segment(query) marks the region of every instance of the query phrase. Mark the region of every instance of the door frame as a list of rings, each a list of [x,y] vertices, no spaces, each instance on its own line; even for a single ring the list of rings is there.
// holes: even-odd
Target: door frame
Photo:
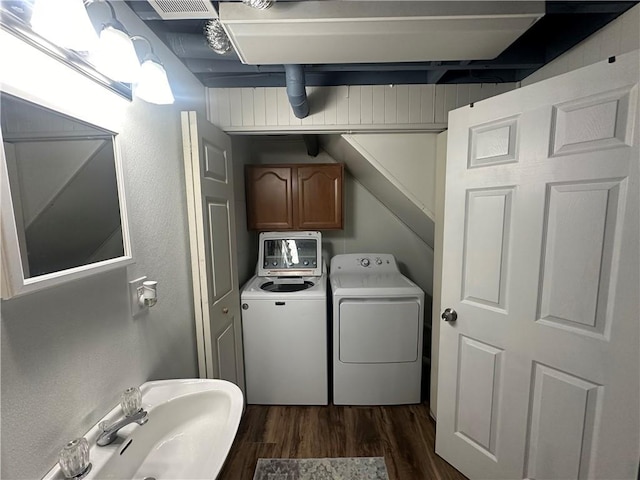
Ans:
[[[192,146],[194,145],[193,141],[192,120],[191,116],[193,112],[181,111],[181,120],[183,156],[185,171],[185,181],[188,218],[190,257],[193,290],[195,331],[198,361],[199,378],[213,378],[213,372],[206,367],[213,364],[211,356],[206,354],[206,336],[210,334],[210,329],[204,319],[208,317],[208,302],[203,300],[201,263],[200,259],[204,258],[204,239],[201,231],[197,226],[198,222],[193,220],[198,218],[198,207],[200,203],[201,193],[200,189],[196,187],[199,183],[199,172],[194,171]],[[206,265],[204,274],[206,277]]]

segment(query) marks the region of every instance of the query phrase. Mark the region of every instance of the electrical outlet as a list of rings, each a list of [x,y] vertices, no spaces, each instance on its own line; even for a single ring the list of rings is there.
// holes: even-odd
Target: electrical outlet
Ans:
[[[135,317],[145,311],[149,308],[140,304],[139,299],[139,295],[143,287],[143,283],[148,277],[144,276],[134,280],[129,281],[129,291],[131,307],[131,313],[133,317]]]

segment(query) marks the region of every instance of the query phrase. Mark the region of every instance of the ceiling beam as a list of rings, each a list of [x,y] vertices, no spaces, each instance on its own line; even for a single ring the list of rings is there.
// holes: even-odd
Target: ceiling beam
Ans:
[[[317,72],[309,71],[305,70],[305,82],[307,86],[373,85],[398,85],[427,84],[432,83],[427,71],[400,71]],[[195,74],[206,87],[223,88],[262,87],[282,87],[286,86],[284,73],[268,72],[262,72],[227,74],[222,72],[218,74],[212,73],[201,73]],[[523,77],[516,76],[518,72],[527,72],[523,70],[512,70],[452,71],[440,82],[445,84],[458,83],[499,83],[520,81]]]
[[[332,64],[308,65],[304,66],[306,73],[337,72],[343,73],[356,72],[429,72],[430,83],[437,83],[448,71],[475,71],[498,70],[527,69],[536,69],[542,66],[543,62],[526,63],[528,62],[500,63],[493,61],[478,61],[472,62],[466,61],[464,62],[432,62],[410,63],[366,64]],[[182,59],[186,65],[193,73],[208,73],[231,74],[265,72],[263,73],[284,72],[283,65],[248,65],[226,60],[222,58],[218,59],[214,57],[213,59],[191,58]]]
[[[580,2],[572,0],[570,1],[547,1],[545,6],[546,8],[546,14],[590,14],[613,13],[621,13],[632,7],[639,2],[635,1],[594,1]]]
[[[439,61],[431,62],[431,67],[435,67],[427,73],[427,77],[428,83],[432,83],[434,84],[438,83],[447,72],[447,69],[443,69],[439,68],[443,63]]]

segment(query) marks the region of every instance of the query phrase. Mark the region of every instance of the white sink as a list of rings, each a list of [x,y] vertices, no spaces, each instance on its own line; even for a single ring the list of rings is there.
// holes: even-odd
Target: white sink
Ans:
[[[96,440],[100,432],[97,424],[85,436],[89,443],[92,469],[84,479],[155,479],[159,480],[178,479],[203,479],[214,480],[221,470],[235,437],[240,421],[244,404],[242,392],[235,384],[222,380],[196,379],[147,382],[140,387],[142,394],[142,406],[148,413],[148,422],[141,426],[134,423],[121,429],[115,442],[105,447],[96,446]],[[122,411],[119,405],[101,420],[110,425],[122,417]],[[57,465],[43,478],[47,480],[62,480],[64,476]]]

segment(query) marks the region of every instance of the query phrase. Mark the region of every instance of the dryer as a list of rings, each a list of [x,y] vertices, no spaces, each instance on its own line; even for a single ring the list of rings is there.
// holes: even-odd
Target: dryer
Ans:
[[[415,284],[400,273],[394,256],[390,254],[345,254],[332,257],[330,269],[330,280],[333,302],[333,404],[352,405],[387,405],[421,403],[422,341],[423,336],[424,292]]]
[[[245,364],[246,397],[248,404],[307,405],[326,405],[328,401],[327,278],[321,252],[321,234],[317,232],[262,232],[259,237],[259,257],[256,275],[244,285],[241,294],[244,356]]]

